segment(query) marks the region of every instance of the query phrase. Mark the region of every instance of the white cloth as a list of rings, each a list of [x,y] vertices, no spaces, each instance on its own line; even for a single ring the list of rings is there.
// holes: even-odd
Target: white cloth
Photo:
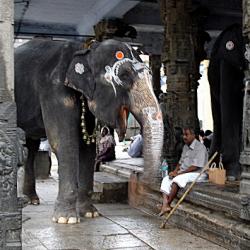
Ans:
[[[43,140],[41,140],[40,143],[39,147],[39,151],[48,151],[50,157],[51,153],[51,148],[49,143],[47,139]]]
[[[129,145],[128,154],[130,157],[140,157],[142,155],[143,147],[143,138],[141,134],[139,134],[135,136],[134,135],[133,140],[130,146]]]
[[[197,177],[200,173],[195,172],[191,172],[189,173],[181,174],[177,176],[172,179],[169,179],[169,176],[164,177],[162,181],[160,190],[164,193],[168,195],[169,195],[171,190],[171,186],[173,182],[177,184],[180,188],[184,188],[187,184],[189,182],[193,182]],[[197,181],[198,182],[202,182],[206,180],[207,178],[207,174],[202,174]]]
[[[39,151],[50,151],[51,147],[50,149],[50,145],[47,139],[45,140],[41,140],[40,142]]]

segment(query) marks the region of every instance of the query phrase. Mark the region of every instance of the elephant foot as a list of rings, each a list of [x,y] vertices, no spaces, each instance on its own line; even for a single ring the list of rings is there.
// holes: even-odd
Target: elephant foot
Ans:
[[[75,224],[80,222],[80,219],[77,215],[75,207],[73,207],[71,203],[69,206],[69,203],[65,204],[61,202],[57,202],[55,206],[54,214],[52,218],[52,221],[56,223],[63,224]]]
[[[226,170],[227,180],[230,181],[235,181],[239,179],[240,177],[240,166],[238,162],[232,162],[234,163],[223,164],[226,166]]]
[[[40,200],[37,194],[29,194],[25,193],[23,194],[27,197],[28,203],[28,204],[33,205],[38,205],[40,204]]]
[[[94,218],[99,216],[99,212],[97,210],[91,203],[91,202],[86,201],[84,202],[78,202],[78,210],[80,217],[90,218]]]

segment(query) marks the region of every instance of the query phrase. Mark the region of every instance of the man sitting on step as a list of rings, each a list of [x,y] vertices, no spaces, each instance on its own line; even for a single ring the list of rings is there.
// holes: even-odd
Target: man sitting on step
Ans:
[[[201,142],[196,139],[195,133],[193,128],[188,127],[183,129],[183,139],[185,143],[180,160],[176,167],[174,171],[170,172],[162,181],[161,186],[161,190],[163,194],[163,203],[164,204],[160,205],[161,209],[160,216],[164,215],[166,213],[171,211],[171,203],[176,196],[179,188],[183,188],[190,182],[194,181],[208,161],[208,154],[205,146]],[[197,181],[203,181],[207,178],[207,174],[203,173]]]

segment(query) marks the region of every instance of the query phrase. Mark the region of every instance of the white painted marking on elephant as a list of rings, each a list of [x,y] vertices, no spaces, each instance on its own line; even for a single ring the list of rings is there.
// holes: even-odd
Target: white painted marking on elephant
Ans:
[[[226,44],[226,49],[229,50],[233,50],[234,49],[234,45],[233,41],[227,41]]]
[[[118,85],[122,85],[124,84],[120,79],[118,75],[119,73],[120,68],[123,64],[127,62],[131,64],[133,68],[138,74],[139,78],[142,79],[144,73],[139,71],[149,71],[149,70],[145,64],[137,60],[134,56],[132,52],[132,48],[127,44],[125,42],[125,44],[128,48],[130,52],[132,59],[128,58],[124,58],[124,55],[122,51],[117,51],[116,53],[116,57],[118,60],[111,66],[106,65],[105,68],[106,72],[104,76],[107,82],[111,83],[112,86],[114,90],[115,94],[117,93],[115,87],[113,83],[113,81]]]
[[[146,79],[145,80],[151,93],[151,96],[152,94],[154,100],[157,107],[157,112],[160,112],[160,108],[158,104],[157,98],[155,96],[152,84],[152,74],[151,76],[150,71],[145,69],[143,72],[144,76],[142,77]]]
[[[150,146],[152,147],[148,150],[151,150],[151,152],[155,152],[156,151],[161,150],[162,140],[162,138],[158,138],[160,130],[161,131],[163,131],[163,124],[162,119],[157,119],[159,112],[158,113],[156,107],[147,107],[143,109],[142,108],[142,113],[147,116],[147,123],[144,125],[150,130],[150,134],[153,139],[154,137],[154,141],[155,143]],[[153,153],[153,155],[152,158],[154,155]],[[157,160],[156,158],[155,160]]]
[[[156,110],[156,107],[147,107],[142,109],[142,113],[147,116],[148,119],[147,120],[150,124],[158,126],[160,124],[162,124],[162,119],[158,119],[160,118],[159,115],[161,115],[161,111],[158,111],[158,106]]]
[[[79,74],[83,74],[85,70],[84,67],[84,65],[80,63],[76,63],[75,66],[75,72]]]
[[[114,90],[115,96],[117,96],[116,88],[115,87],[112,80],[113,78],[113,74],[114,74],[110,66],[106,65],[108,66],[105,66],[105,68],[106,72],[104,76],[108,83],[109,82],[111,84]]]
[[[249,44],[246,44],[245,46],[246,50],[244,54],[245,58],[249,63],[250,61],[250,48]]]

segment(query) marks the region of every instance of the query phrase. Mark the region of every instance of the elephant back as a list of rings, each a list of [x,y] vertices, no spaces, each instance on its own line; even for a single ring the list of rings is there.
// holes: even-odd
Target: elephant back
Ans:
[[[25,128],[30,127],[25,123],[29,122],[34,125],[35,123],[43,127],[40,100],[42,95],[46,95],[52,87],[54,88],[58,85],[63,86],[67,69],[67,68],[71,61],[76,50],[80,49],[80,43],[60,41],[56,41],[39,39],[34,39],[15,49],[15,99],[17,106],[17,120],[18,126]]]

